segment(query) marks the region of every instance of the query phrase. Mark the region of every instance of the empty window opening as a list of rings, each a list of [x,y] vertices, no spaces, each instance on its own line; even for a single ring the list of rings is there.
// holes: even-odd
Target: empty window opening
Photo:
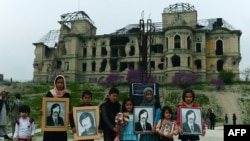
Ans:
[[[135,47],[134,46],[130,46],[129,56],[131,56],[135,55]]]
[[[165,61],[163,57],[161,58],[161,62],[164,62]]]
[[[105,71],[107,63],[107,59],[104,59],[101,63],[100,72],[101,72]]]
[[[110,59],[110,65],[111,71],[116,71],[117,69],[117,59]]]
[[[201,60],[199,59],[194,61],[196,62],[195,63],[196,69],[201,69],[202,67]]]
[[[172,60],[172,65],[173,67],[177,67],[180,66],[180,57],[176,55],[175,55],[171,58]]]
[[[84,47],[83,50],[83,57],[86,57],[87,55],[87,48]]]
[[[168,58],[166,56],[166,69],[168,66]]]
[[[101,50],[101,54],[102,56],[106,56],[107,54],[107,52],[106,47],[102,47]]]
[[[163,53],[163,45],[159,44],[155,44],[157,45],[152,45],[151,48],[151,52],[158,53]]]
[[[236,65],[236,61],[234,61],[233,60],[232,65]]]
[[[168,50],[169,47],[168,42],[168,38],[166,38],[166,49]]]
[[[201,43],[196,43],[196,52],[199,53],[201,52]]]
[[[163,62],[162,64],[161,62],[158,66],[159,69],[162,70],[163,70],[164,66]]]
[[[96,70],[96,65],[95,60],[94,63],[93,61],[91,65],[92,67],[92,71],[95,72]]]
[[[121,57],[125,57],[126,55],[125,51],[125,47],[123,46],[121,46],[117,49],[119,49],[119,54]]]
[[[96,48],[94,48],[96,47],[92,48],[92,55],[93,57],[96,56]]]
[[[56,65],[57,69],[60,69],[62,64],[63,63],[59,60],[57,60]]]
[[[134,68],[134,62],[128,62],[128,66],[129,70],[133,70]]]
[[[217,71],[219,71],[223,70],[223,62],[224,64],[223,60],[218,60],[217,63]]]
[[[188,67],[190,67],[190,59],[191,61],[190,57],[188,57],[187,62]]]
[[[176,35],[174,38],[174,48],[177,49],[181,48],[181,39],[179,35]]]
[[[150,63],[150,67],[152,71],[155,70],[155,61],[151,61]]]
[[[85,72],[86,72],[87,68],[86,70],[87,64],[86,63],[82,63],[82,71]]]
[[[121,72],[125,70],[127,67],[127,62],[121,62],[120,65],[119,71]]]
[[[187,49],[190,50],[191,48],[191,40],[189,36],[187,39]]]
[[[118,48],[114,47],[111,47],[111,57],[118,57]]]
[[[221,40],[217,40],[219,41],[216,41],[216,55],[223,55],[223,42]]]

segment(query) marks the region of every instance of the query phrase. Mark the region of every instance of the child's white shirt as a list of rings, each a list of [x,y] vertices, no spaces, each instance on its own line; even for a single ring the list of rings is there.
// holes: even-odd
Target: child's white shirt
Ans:
[[[33,136],[35,132],[35,127],[34,120],[32,123],[30,117],[22,118],[21,116],[19,119],[19,125],[16,121],[15,127],[15,131],[13,137],[14,138],[22,138],[24,139],[28,137],[29,136]]]

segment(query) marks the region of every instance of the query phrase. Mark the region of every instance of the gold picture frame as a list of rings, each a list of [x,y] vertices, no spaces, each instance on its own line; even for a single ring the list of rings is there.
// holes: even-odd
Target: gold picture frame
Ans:
[[[80,107],[73,107],[73,114],[76,131],[76,133],[74,133],[74,140],[84,140],[93,139],[97,139],[101,138],[101,134],[99,133],[98,132],[98,128],[100,119],[100,115],[99,106],[84,106]]]
[[[66,131],[68,130],[69,118],[69,98],[54,98],[44,97],[42,102],[42,128],[41,126],[42,131]],[[53,109],[55,111],[57,111],[58,115],[59,116],[52,116]],[[56,117],[58,118],[53,118]],[[55,113],[56,115],[56,112]]]
[[[134,106],[134,132],[137,133],[151,133],[153,126],[154,117],[151,115],[154,115],[154,107],[152,106]],[[144,128],[140,123],[140,119],[144,119],[145,123]]]
[[[202,118],[201,114],[202,116],[201,108],[192,108],[182,107],[180,113],[181,111],[181,128],[183,132],[184,135],[201,135],[203,131],[202,130]]]

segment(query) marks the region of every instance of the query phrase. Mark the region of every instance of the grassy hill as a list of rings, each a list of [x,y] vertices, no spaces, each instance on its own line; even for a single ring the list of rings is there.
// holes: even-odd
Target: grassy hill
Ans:
[[[238,116],[238,121],[244,124],[249,124],[250,120],[246,118],[250,115],[250,89],[249,84],[237,84],[226,86],[221,90],[215,89],[212,85],[205,83],[192,86],[196,94],[196,101],[201,104],[202,110],[204,116],[208,108],[213,108],[217,116],[217,123],[223,123],[224,115],[226,112],[230,116],[232,112],[236,112]],[[14,97],[14,93],[19,92],[26,104],[30,105],[31,109],[31,116],[36,120],[37,128],[41,127],[41,119],[39,111],[42,107],[42,99],[46,94],[53,86],[53,83],[35,83],[27,82],[23,83],[15,82],[9,86],[5,89],[13,94],[10,99],[11,102]],[[109,88],[100,87],[95,84],[87,83],[68,83],[67,87],[71,92],[71,101],[72,107],[77,105],[81,103],[80,99],[82,91],[86,90],[90,90],[93,94],[93,104],[98,105],[102,102],[108,92]],[[164,85],[159,88],[160,97],[161,105],[168,105],[172,107],[175,112],[176,110],[176,106],[181,100],[182,89],[174,86],[168,85]],[[121,92],[119,99],[120,103],[125,97],[128,97],[129,91],[129,85],[118,86],[118,88]],[[232,100],[233,102],[229,103],[225,102]],[[234,111],[231,109],[235,109]]]

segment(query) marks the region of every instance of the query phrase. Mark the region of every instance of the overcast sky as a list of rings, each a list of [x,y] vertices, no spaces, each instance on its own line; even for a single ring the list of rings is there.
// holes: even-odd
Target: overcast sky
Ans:
[[[33,71],[34,51],[35,47],[32,43],[36,42],[51,30],[57,30],[61,28],[59,23],[61,14],[76,12],[74,11],[84,11],[94,22],[97,29],[97,35],[108,34],[113,32],[129,24],[138,24],[141,17],[142,10],[144,12],[144,20],[151,18],[153,22],[161,22],[163,10],[170,5],[177,3],[188,3],[195,6],[195,8],[198,12],[198,20],[213,18],[222,18],[232,25],[235,28],[242,31],[241,40],[241,51],[242,59],[240,63],[240,70],[242,70],[249,66],[250,54],[249,46],[250,40],[250,16],[249,18],[250,10],[250,0],[1,0],[0,9],[0,70],[0,74],[4,74],[4,79],[7,80],[11,78],[15,81],[29,81],[33,79]]]

